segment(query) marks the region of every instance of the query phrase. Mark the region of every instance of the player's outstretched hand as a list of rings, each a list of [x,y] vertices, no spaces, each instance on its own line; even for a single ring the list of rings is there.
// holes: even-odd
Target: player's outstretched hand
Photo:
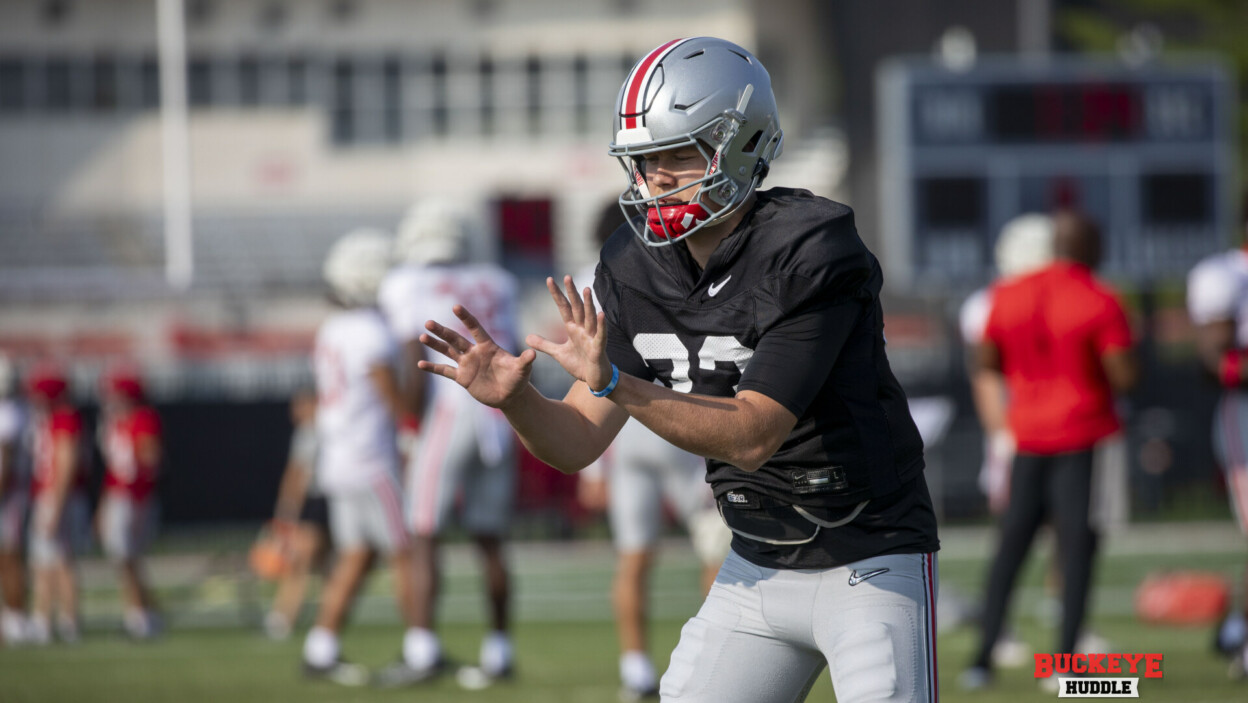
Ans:
[[[565,343],[555,343],[538,335],[529,335],[525,341],[531,347],[552,357],[572,376],[587,383],[592,390],[605,389],[612,377],[612,370],[606,354],[607,333],[603,313],[596,311],[591,291],[586,287],[579,295],[571,275],[563,278],[564,290],[560,290],[553,278],[546,278],[547,287],[564,323],[568,338]]]
[[[451,359],[456,365],[435,363],[425,360],[419,362],[419,368],[454,380],[467,390],[479,402],[492,407],[503,407],[520,393],[528,383],[536,353],[527,349],[518,356],[514,356],[496,344],[473,315],[461,305],[455,305],[453,311],[473,337],[472,342],[455,331],[432,320],[426,322],[425,326],[429,333],[420,335],[421,343]]]

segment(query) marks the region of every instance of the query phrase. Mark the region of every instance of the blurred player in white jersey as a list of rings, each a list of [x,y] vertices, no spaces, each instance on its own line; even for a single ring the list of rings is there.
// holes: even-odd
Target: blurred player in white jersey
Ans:
[[[704,459],[668,443],[631,417],[601,458],[578,473],[578,498],[589,510],[607,510],[612,537],[618,556],[612,594],[620,652],[621,701],[658,698],[658,676],[647,650],[647,617],[648,585],[663,522],[664,503],[671,508],[686,529],[702,566],[701,585],[705,596],[730,548],[731,532],[721,521],[707,477]],[[624,222],[623,213],[614,200],[603,210],[596,228],[597,243],[601,246]],[[592,290],[596,262],[576,274],[575,280]]]
[[[23,443],[23,435],[26,425],[26,411],[16,394],[16,369],[10,358],[0,352],[0,609],[0,639],[9,646],[25,643],[27,636],[26,614],[26,577],[22,549],[23,533],[29,499],[29,473]]]
[[[516,483],[514,436],[501,412],[478,404],[454,381],[418,370],[416,364],[426,353],[418,340],[427,319],[446,316],[455,303],[468,303],[501,346],[515,350],[517,279],[497,264],[470,261],[473,244],[485,236],[485,227],[464,208],[429,200],[416,205],[405,215],[395,240],[396,267],[381,285],[380,303],[403,349],[405,394],[408,409],[419,419],[420,429],[408,451],[407,486],[409,528],[414,536],[418,629],[414,644],[417,668],[407,676],[417,682],[443,671],[445,662],[435,625],[440,576],[438,540],[450,520],[458,498],[462,500],[459,521],[474,541],[482,557],[490,629],[481,642],[479,667],[460,670],[462,684],[475,688],[512,674],[513,655],[509,632],[510,575],[502,548],[512,513]]]
[[[332,314],[318,329],[313,360],[318,397],[317,426],[321,441],[317,477],[329,503],[331,531],[339,556],[323,592],[315,626],[308,632],[303,649],[304,674],[346,685],[363,685],[370,681],[365,668],[341,659],[338,633],[375,556],[387,556],[394,571],[397,602],[404,617],[411,625],[411,572],[410,547],[403,521],[395,427],[402,408],[395,375],[396,345],[375,303],[377,288],[389,265],[390,236],[375,230],[355,230],[337,241],[325,259],[324,274],[335,300],[343,309]]]
[[[155,530],[158,518],[155,492],[163,455],[161,422],[154,409],[146,402],[142,380],[136,369],[128,365],[118,364],[109,369],[101,380],[100,389],[103,409],[98,436],[105,467],[104,489],[97,515],[97,529],[104,554],[117,566],[124,606],[123,621],[127,634],[137,639],[147,639],[157,634],[158,626],[154,599],[143,572],[142,556]]]
[[[1225,476],[1228,495],[1241,529],[1248,535],[1248,243],[1206,258],[1191,270],[1187,283],[1187,302],[1189,315],[1196,328],[1197,351],[1202,365],[1222,386],[1222,394],[1215,412],[1212,432],[1215,451]],[[1220,639],[1230,639],[1229,648],[1234,650],[1233,675],[1243,677],[1248,665],[1248,647],[1244,645],[1245,616],[1240,610],[1223,623]],[[1244,572],[1240,609],[1248,607],[1248,572]],[[1243,233],[1248,237],[1248,219]]]

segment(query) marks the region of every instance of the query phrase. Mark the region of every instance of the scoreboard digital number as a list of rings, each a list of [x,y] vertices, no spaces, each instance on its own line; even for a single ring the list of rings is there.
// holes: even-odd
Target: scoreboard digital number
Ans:
[[[1016,215],[1073,205],[1093,216],[1103,229],[1105,256],[1102,272],[1112,277],[1142,279],[1181,276],[1201,257],[1224,246],[1233,229],[1234,152],[1230,122],[1231,88],[1227,73],[1217,64],[1158,65],[1134,68],[1108,63],[1077,61],[1024,62],[1005,59],[983,62],[965,71],[954,71],[928,60],[899,60],[883,66],[877,79],[881,222],[885,264],[895,285],[962,290],[982,284],[993,275],[992,250],[1002,225]]]

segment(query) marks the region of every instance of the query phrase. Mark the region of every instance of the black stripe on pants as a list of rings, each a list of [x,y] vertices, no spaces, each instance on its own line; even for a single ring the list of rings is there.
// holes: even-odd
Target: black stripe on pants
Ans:
[[[1072,653],[1085,615],[1098,537],[1089,520],[1092,478],[1093,452],[1089,450],[1052,455],[1017,454],[1012,465],[1009,504],[1000,521],[1000,540],[988,577],[986,602],[981,625],[981,645],[974,665],[990,669],[991,653],[1000,633],[1016,579],[1030,549],[1036,533],[1046,517],[1051,518],[1056,531],[1058,556],[1062,574],[1062,620],[1057,652]]]

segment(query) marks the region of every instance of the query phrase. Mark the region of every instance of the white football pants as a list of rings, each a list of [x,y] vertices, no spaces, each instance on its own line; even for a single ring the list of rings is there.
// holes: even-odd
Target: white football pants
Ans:
[[[830,672],[838,703],[863,703],[867,701],[926,702],[937,701],[935,626],[937,583],[936,558],[931,554],[905,554],[874,557],[841,567],[823,570],[780,570],[758,567],[733,552],[729,554],[700,612],[685,625],[659,689],[663,702],[734,703],[790,703],[803,700],[826,664]]]

